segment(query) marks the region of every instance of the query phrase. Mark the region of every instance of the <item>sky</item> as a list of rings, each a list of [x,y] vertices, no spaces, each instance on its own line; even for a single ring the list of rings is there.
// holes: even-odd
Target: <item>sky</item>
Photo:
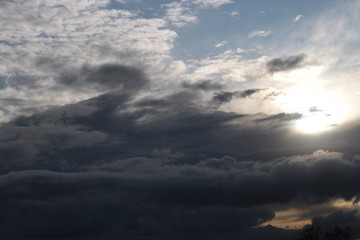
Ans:
[[[326,228],[334,226],[349,226],[360,239],[360,123],[360,55],[360,0],[354,0],[151,0],[0,0],[0,205],[0,235],[12,239],[210,239],[260,239],[295,239],[303,225],[314,224]]]

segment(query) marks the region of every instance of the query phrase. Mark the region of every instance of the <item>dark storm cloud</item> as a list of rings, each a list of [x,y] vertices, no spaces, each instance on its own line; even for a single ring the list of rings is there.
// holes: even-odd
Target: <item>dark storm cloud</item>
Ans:
[[[286,71],[294,69],[300,66],[300,65],[304,60],[306,57],[306,55],[304,54],[300,54],[298,55],[291,56],[289,57],[284,59],[278,58],[273,59],[269,61],[268,61],[266,65],[269,72],[273,72]]]
[[[325,201],[335,196],[343,196],[348,198],[359,192],[355,186],[359,180],[360,168],[335,154],[320,152],[310,156],[284,158],[250,168],[237,164],[235,159],[231,159],[232,165],[226,168],[220,168],[211,164],[207,166],[175,165],[163,165],[160,159],[131,159],[118,161],[127,167],[118,168],[117,172],[99,171],[64,173],[39,170],[33,171],[19,171],[5,174],[0,177],[0,201],[4,208],[0,225],[0,233],[8,231],[16,236],[51,239],[58,237],[68,238],[82,236],[94,237],[98,240],[105,236],[125,238],[136,235],[140,236],[165,237],[173,236],[180,239],[203,234],[218,236],[231,233],[241,233],[262,222],[272,219],[275,215],[272,211],[260,206],[275,203],[286,203],[294,199],[309,199],[309,205],[317,198],[316,202]],[[206,162],[217,162],[213,159]],[[222,161],[231,158],[225,157]]]
[[[188,83],[186,82],[182,83],[182,87],[193,90],[202,90],[207,91],[220,90],[224,87],[221,84],[215,83],[210,80],[204,80],[206,81],[202,81],[195,83]]]
[[[274,217],[273,211],[265,206],[284,203],[291,204],[295,200],[311,204],[328,201],[336,196],[350,199],[359,194],[360,168],[356,157],[350,161],[360,145],[358,138],[360,126],[354,125],[333,134],[311,138],[298,135],[290,135],[286,127],[273,128],[268,125],[299,119],[301,115],[285,113],[267,117],[254,121],[257,116],[253,116],[200,108],[198,92],[186,90],[159,98],[135,98],[135,94],[148,82],[140,76],[132,82],[121,78],[125,91],[113,91],[85,101],[49,110],[29,117],[21,117],[0,127],[0,202],[3,210],[0,219],[0,235],[26,239],[71,239],[136,239],[150,237],[157,239],[249,239],[248,234],[251,228]],[[123,72],[123,67],[106,68],[100,65],[92,73],[111,78]],[[347,152],[352,157],[346,157],[337,152],[317,151],[308,155],[303,154],[332,146]],[[249,97],[260,89],[251,89],[237,92],[235,97]],[[352,142],[351,148],[342,146],[345,138]],[[111,86],[114,80],[103,80]],[[265,228],[267,234],[275,229]],[[109,70],[109,74],[104,73],[105,69]]]
[[[244,91],[226,92],[227,91],[220,92],[215,94],[213,98],[213,102],[218,104],[222,104],[227,103],[234,99],[241,98],[245,98],[250,96],[264,89],[249,89]]]
[[[335,226],[340,227],[344,229],[346,228],[350,228],[350,233],[351,231],[354,235],[352,236],[356,239],[360,237],[360,232],[357,230],[360,229],[360,216],[357,210],[338,210],[336,211],[335,211],[329,215],[316,217],[312,219],[312,224],[318,226],[322,227],[325,230],[329,230],[334,229]]]
[[[2,220],[6,220],[6,224],[0,224],[0,233],[6,233],[10,227],[16,228],[18,232],[11,232],[14,237],[28,237],[52,239],[61,237],[66,238],[84,236],[100,238],[107,235],[112,239],[116,237],[147,236],[170,236],[186,238],[190,236],[203,234],[210,235],[235,233],[249,228],[273,217],[273,213],[269,210],[264,208],[248,208],[244,209],[224,206],[208,206],[193,208],[189,206],[170,206],[149,203],[144,200],[144,195],[151,193],[147,190],[143,195],[141,185],[146,184],[142,179],[131,179],[122,177],[117,174],[101,173],[57,173],[45,171],[27,171],[8,174],[0,178],[1,200],[2,206],[18,206],[4,209],[2,213]],[[155,185],[158,180],[153,180]],[[28,199],[24,203],[22,199]]]
[[[339,210],[327,216],[322,216],[313,218],[312,220],[312,224],[319,226],[330,227],[335,226],[335,225],[344,227],[356,224],[357,224],[359,228],[360,224],[360,220],[359,213],[355,210],[349,211],[343,210]]]

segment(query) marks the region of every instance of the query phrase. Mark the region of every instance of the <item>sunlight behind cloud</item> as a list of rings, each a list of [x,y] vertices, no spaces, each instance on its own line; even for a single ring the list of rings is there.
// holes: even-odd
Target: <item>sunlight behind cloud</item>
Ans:
[[[278,103],[281,109],[286,112],[299,112],[303,117],[295,122],[294,126],[296,130],[303,133],[312,134],[318,133],[329,130],[347,120],[350,116],[350,110],[343,93],[341,89],[330,89],[326,88],[326,81],[320,77],[324,69],[322,66],[311,66],[289,72],[283,72],[274,74],[274,80],[278,81],[287,82],[292,85],[287,91],[287,94],[280,98]]]

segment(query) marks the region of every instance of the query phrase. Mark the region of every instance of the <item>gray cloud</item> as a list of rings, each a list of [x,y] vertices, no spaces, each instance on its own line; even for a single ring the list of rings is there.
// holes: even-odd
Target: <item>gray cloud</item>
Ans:
[[[212,101],[218,104],[222,104],[227,103],[234,99],[241,98],[245,98],[250,96],[264,89],[248,89],[243,91],[239,91],[229,92],[225,91],[218,93],[215,94]]]
[[[3,122],[0,126],[0,235],[7,239],[125,239],[223,240],[246,239],[295,239],[294,232],[273,227],[255,228],[274,218],[277,206],[310,206],[309,211],[300,216],[303,220],[319,215],[320,211],[311,210],[311,206],[330,203],[334,198],[359,199],[360,169],[359,165],[360,125],[355,123],[337,127],[334,131],[312,136],[295,134],[289,126],[291,122],[302,118],[302,114],[289,112],[267,115],[260,113],[253,115],[219,110],[218,106],[236,99],[255,98],[262,104],[279,94],[285,84],[266,81],[267,74],[263,66],[262,46],[254,43],[256,48],[236,51],[229,50],[216,56],[205,58],[198,56],[182,61],[171,55],[178,33],[168,29],[170,23],[178,27],[196,21],[200,9],[216,8],[233,0],[206,0],[168,2],[153,15],[146,9],[133,5],[125,6],[139,11],[120,10],[128,0],[71,1],[52,1],[0,0],[2,11],[0,19],[5,28],[2,33],[0,78],[2,93],[0,112]],[[333,214],[314,218],[312,222],[326,225],[345,223],[358,228],[358,212],[338,212],[332,209]],[[269,72],[287,71],[303,66],[306,55],[296,55],[281,59],[272,59],[266,65]],[[180,91],[174,90],[172,80],[178,73],[186,79],[217,79],[182,84]],[[264,84],[279,90],[263,89],[253,84]],[[271,32],[257,31],[249,35],[265,36]],[[319,108],[309,108],[309,114],[315,115]],[[229,90],[217,83],[218,79],[227,86]]]
[[[304,54],[298,54],[300,55],[296,55],[288,57],[284,59],[279,58],[275,58],[269,61],[268,61],[266,65],[269,72],[275,72],[286,71],[294,69],[299,67],[306,57],[306,55]]]
[[[258,122],[271,121],[286,122],[298,120],[302,118],[302,114],[296,113],[281,113],[273,115],[263,118],[257,120]]]
[[[86,88],[103,88],[103,90],[110,90],[118,88],[121,88],[125,91],[131,91],[136,90],[143,87],[148,81],[144,74],[138,69],[131,67],[123,66],[115,64],[108,64],[106,65],[102,65],[98,67],[94,67],[84,66],[79,72],[79,70],[61,73],[59,80],[61,84],[71,87]]]
[[[322,226],[327,228],[335,226],[335,225],[344,227],[349,226],[356,224],[358,225],[356,226],[360,226],[360,222],[359,213],[355,210],[348,211],[344,210],[338,210],[327,216],[322,216],[313,218],[312,223],[313,224],[318,226]]]
[[[10,233],[19,238],[43,238],[52,239],[56,237],[90,237],[95,239],[121,237],[131,240],[135,235],[165,238],[172,236],[181,239],[196,236],[209,240],[208,235],[219,236],[230,234],[232,237],[246,233],[251,227],[273,218],[274,214],[271,210],[262,206],[274,203],[288,203],[294,200],[302,200],[310,204],[328,200],[335,196],[342,196],[348,199],[359,192],[355,186],[358,181],[360,168],[336,153],[319,151],[311,155],[297,156],[277,159],[266,163],[256,163],[252,170],[242,165],[237,165],[238,160],[228,157],[206,160],[206,164],[195,165],[181,164],[163,164],[162,160],[151,158],[119,160],[123,167],[109,166],[111,171],[104,169],[69,173],[40,170],[10,172],[0,176],[0,189],[1,203],[4,207],[0,224],[0,233]],[[226,163],[227,168],[219,167],[218,162]],[[268,234],[273,233],[276,229],[266,228]],[[347,218],[346,222],[353,221],[355,217]]]
[[[0,219],[0,233],[15,236],[19,239],[59,238],[133,239],[135,235],[145,237],[151,236],[160,239],[190,239],[196,237],[200,239],[236,238],[249,239],[250,233],[259,236],[261,230],[252,232],[251,228],[275,217],[270,205],[302,201],[307,204],[326,202],[335,197],[350,199],[360,193],[356,184],[359,180],[360,172],[358,164],[344,155],[356,152],[359,146],[358,136],[359,126],[355,125],[332,134],[310,138],[290,135],[286,126],[275,128],[267,126],[299,119],[301,115],[294,113],[284,113],[266,117],[256,121],[258,115],[252,116],[201,108],[197,91],[185,90],[160,97],[142,97],[135,95],[148,81],[139,76],[134,83],[122,78],[123,67],[109,68],[110,74],[103,73],[107,68],[99,67],[90,72],[104,78],[119,78],[124,91],[112,91],[78,103],[55,108],[27,117],[18,118],[0,127],[0,152],[1,156],[0,183],[0,201],[5,210]],[[246,97],[256,93],[259,89],[234,92],[236,97]],[[264,228],[265,232],[274,234],[278,238],[282,233],[271,228]],[[350,149],[338,144],[345,139],[353,142]],[[328,149],[334,146],[344,154],[316,149]],[[85,79],[79,83],[86,85],[91,80]],[[255,126],[246,124],[251,121]]]
[[[182,84],[183,87],[188,89],[199,90],[209,91],[216,90],[220,90],[224,87],[222,85],[209,80],[206,80],[198,82],[192,84],[190,83],[185,82],[183,83]]]
[[[336,211],[335,211],[329,215],[316,217],[312,219],[312,224],[317,226],[321,226],[323,229],[328,231],[331,230],[335,230],[336,227],[340,227],[344,229],[349,228],[349,232],[355,235],[352,236],[356,238],[360,237],[360,233],[356,230],[360,228],[360,219],[359,214],[357,210],[338,210]]]

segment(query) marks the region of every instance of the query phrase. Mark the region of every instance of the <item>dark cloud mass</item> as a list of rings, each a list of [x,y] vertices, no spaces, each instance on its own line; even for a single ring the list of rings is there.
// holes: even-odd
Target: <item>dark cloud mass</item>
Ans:
[[[279,122],[289,122],[301,118],[301,113],[283,113],[270,116],[244,115],[201,107],[198,93],[187,89],[162,97],[140,97],[139,92],[149,82],[139,70],[117,65],[104,65],[98,67],[81,69],[77,72],[64,73],[61,83],[70,86],[104,85],[107,89],[120,88],[78,103],[55,108],[27,117],[20,117],[0,127],[0,201],[2,208],[0,219],[0,235],[13,239],[233,239],[286,239],[296,233],[275,228],[270,226],[257,229],[253,228],[274,218],[275,213],[271,206],[275,204],[290,204],[294,201],[310,205],[327,202],[337,196],[348,200],[359,194],[360,168],[356,157],[352,158],[360,145],[358,139],[360,127],[356,125],[310,139],[306,136],[290,134],[286,124],[279,126]],[[227,102],[234,98],[246,98],[262,90],[250,89],[245,91],[216,93],[212,101]],[[359,218],[334,213],[334,216],[313,219],[317,222],[328,223],[342,219],[356,226]],[[351,148],[345,141],[352,141]]]
[[[306,56],[305,54],[298,54],[300,55],[296,55],[288,57],[284,59],[278,58],[273,59],[269,61],[268,61],[266,65],[269,72],[275,72],[286,71],[294,69],[299,67],[301,63],[305,60]]]

